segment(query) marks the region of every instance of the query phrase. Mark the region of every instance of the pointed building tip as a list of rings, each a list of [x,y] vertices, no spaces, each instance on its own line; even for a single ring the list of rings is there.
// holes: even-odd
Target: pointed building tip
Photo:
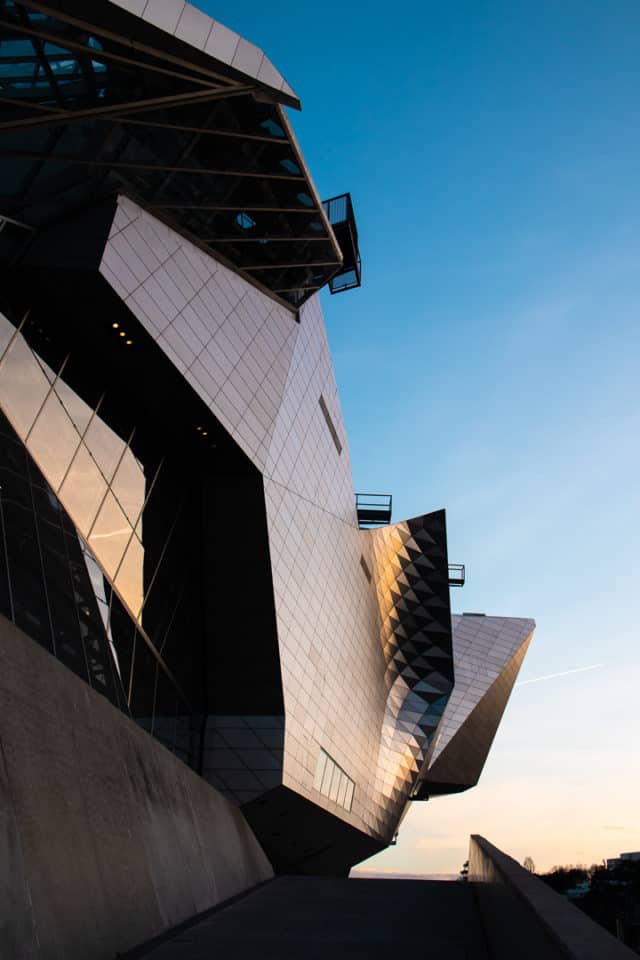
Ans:
[[[217,72],[247,81],[267,92],[270,99],[301,111],[300,100],[282,75],[260,48],[193,5],[188,3],[146,3],[141,0],[109,0],[131,18],[131,32],[135,34],[137,30],[136,20],[144,22],[148,28],[153,28],[186,44],[199,54],[207,58]]]

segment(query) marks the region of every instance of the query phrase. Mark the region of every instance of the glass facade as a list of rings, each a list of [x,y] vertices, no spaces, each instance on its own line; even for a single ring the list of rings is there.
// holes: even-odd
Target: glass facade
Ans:
[[[186,761],[197,765],[195,710],[163,654],[171,653],[172,627],[178,622],[184,582],[158,599],[153,586],[163,587],[162,562],[170,553],[170,541],[181,506],[172,496],[172,510],[162,511],[165,521],[160,538],[154,530],[158,522],[151,511],[150,534],[152,549],[147,557],[142,542],[145,509],[151,505],[162,460],[151,456],[146,465],[132,451],[133,427],[126,443],[99,417],[104,394],[92,408],[62,380],[68,357],[54,372],[29,345],[23,333],[0,314],[0,523],[2,528],[0,586],[0,611],[118,707],[125,711]],[[143,623],[145,604],[155,608],[153,641]]]
[[[0,405],[83,538],[111,581],[135,621],[139,620],[143,604],[143,579],[144,551],[141,539],[142,514],[147,489],[152,490],[154,477],[147,479],[143,467],[123,440],[99,418],[100,401],[93,410],[63,382],[64,362],[57,372],[52,371],[30,348],[19,331],[0,315],[0,335],[5,345],[0,361]]]
[[[104,603],[104,586],[98,583],[94,559],[79,539],[72,523],[41,472],[27,453],[5,416],[0,413],[0,522],[2,530],[2,560],[0,576],[0,608],[3,613],[91,685],[122,709],[128,709],[126,695],[117,661],[112,653],[108,630],[99,604]]]

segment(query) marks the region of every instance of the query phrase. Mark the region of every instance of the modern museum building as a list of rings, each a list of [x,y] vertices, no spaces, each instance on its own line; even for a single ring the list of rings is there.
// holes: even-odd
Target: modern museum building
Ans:
[[[449,563],[444,509],[392,523],[390,498],[354,494],[348,445],[319,298],[320,289],[356,298],[362,274],[354,209],[349,193],[320,200],[284,109],[301,107],[295,93],[261,50],[182,0],[1,0],[0,19],[0,823],[6,855],[0,870],[8,957],[113,956],[276,873],[338,875],[392,843],[409,803],[465,790],[477,782],[535,626],[529,619],[451,613],[450,590],[464,583],[464,568]]]

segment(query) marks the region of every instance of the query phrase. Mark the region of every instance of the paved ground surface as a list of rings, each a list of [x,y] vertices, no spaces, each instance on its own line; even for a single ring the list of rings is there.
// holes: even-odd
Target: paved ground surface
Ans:
[[[472,889],[469,885],[455,882],[387,880],[353,880],[295,877],[282,877],[269,882],[208,916],[135,954],[149,960],[299,960],[358,958],[390,960],[398,956],[444,960],[487,960],[483,933],[479,923]]]

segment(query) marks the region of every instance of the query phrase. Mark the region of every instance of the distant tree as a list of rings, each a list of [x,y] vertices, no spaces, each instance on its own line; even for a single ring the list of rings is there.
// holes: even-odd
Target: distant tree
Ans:
[[[633,938],[640,913],[640,862],[624,861],[612,869],[607,869],[606,864],[593,864],[589,867],[578,865],[554,866],[551,871],[539,877],[558,893],[563,893],[586,881],[590,881],[588,893],[574,901],[576,907],[585,913],[615,936],[619,936],[623,941],[637,950],[636,942]]]
[[[533,860],[530,856],[526,856],[523,862],[524,869],[532,873],[535,873],[535,864]]]
[[[566,866],[554,866],[551,871],[545,874],[541,875],[541,879],[559,893],[563,893],[583,882],[589,880],[589,871],[582,865],[570,865]]]

